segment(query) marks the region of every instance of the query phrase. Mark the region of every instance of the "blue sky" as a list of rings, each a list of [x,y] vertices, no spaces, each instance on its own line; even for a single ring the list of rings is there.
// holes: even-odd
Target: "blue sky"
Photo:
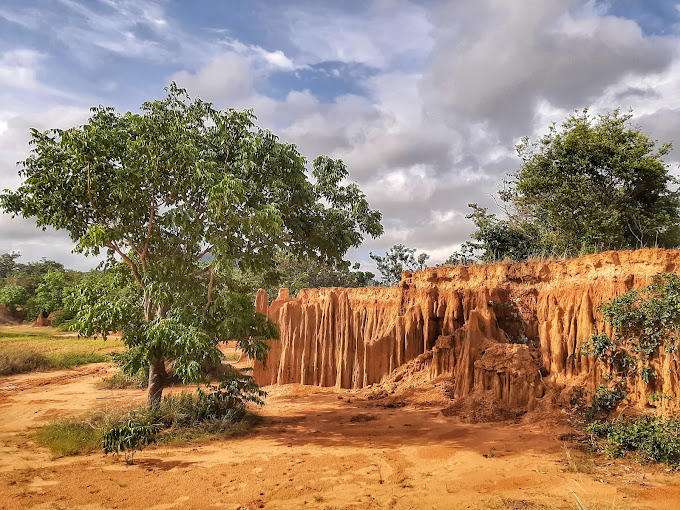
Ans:
[[[76,0],[5,0],[0,3],[0,188],[13,188],[19,184],[15,163],[28,155],[28,128],[67,127],[85,122],[90,105],[107,104],[123,111],[136,109],[143,101],[163,96],[163,87],[172,81],[220,107],[253,108],[262,126],[271,129],[286,141],[296,143],[309,160],[322,153],[343,159],[373,206],[383,211],[386,234],[348,254],[368,266],[368,251],[381,252],[400,242],[429,253],[436,264],[466,240],[473,227],[465,217],[469,201],[495,208],[493,196],[504,176],[519,166],[513,147],[523,135],[538,136],[572,111],[587,106],[596,112],[632,108],[637,122],[656,139],[680,144],[680,3],[671,1],[489,0],[264,1]],[[20,250],[28,261],[47,256],[79,269],[94,263],[70,252],[72,246],[65,233],[36,230],[31,221],[0,216],[0,252]],[[667,160],[678,174],[678,151]]]

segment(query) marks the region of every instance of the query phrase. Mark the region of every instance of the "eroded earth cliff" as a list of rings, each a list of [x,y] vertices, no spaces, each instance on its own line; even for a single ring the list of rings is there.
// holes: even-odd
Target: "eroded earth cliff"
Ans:
[[[280,325],[280,340],[273,341],[266,363],[255,362],[254,375],[260,385],[296,383],[347,388],[363,388],[385,380],[399,367],[415,360],[431,379],[451,378],[451,396],[455,399],[475,393],[490,393],[506,407],[531,410],[545,397],[547,391],[579,385],[592,392],[603,380],[602,367],[590,356],[582,354],[581,345],[595,333],[610,333],[597,306],[631,289],[647,285],[658,272],[680,272],[680,250],[645,249],[633,251],[608,252],[570,260],[509,264],[439,267],[404,275],[398,287],[304,289],[292,300],[284,288],[270,305],[265,291],[259,291],[255,307]],[[658,376],[648,384],[633,380],[629,400],[644,406],[650,393],[661,391],[673,399],[666,399],[658,405],[677,408],[680,394],[678,354],[660,354],[651,362]]]

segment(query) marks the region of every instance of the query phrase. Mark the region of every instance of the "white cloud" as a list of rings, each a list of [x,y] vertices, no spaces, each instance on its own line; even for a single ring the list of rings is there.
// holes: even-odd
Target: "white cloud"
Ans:
[[[340,4],[327,3],[312,5],[307,4],[304,9],[293,5],[283,14],[289,30],[291,42],[297,47],[302,61],[311,64],[327,61],[338,61],[350,63],[359,63],[386,70],[399,59],[417,62],[426,56],[432,45],[429,16],[425,8],[407,0],[382,0],[360,4],[358,8],[349,11]]]
[[[438,111],[451,122],[489,120],[507,139],[526,133],[531,124],[532,115],[541,99],[557,106],[568,108],[583,106],[595,101],[606,87],[626,77],[661,72],[669,66],[673,57],[672,45],[666,39],[644,36],[639,26],[632,20],[600,15],[586,4],[584,8],[576,1],[554,0],[537,3],[511,3],[494,0],[483,0],[472,5],[447,4],[436,17],[438,39],[430,58],[430,65],[422,88],[431,111]]]
[[[193,95],[200,95],[203,99],[216,102],[226,102],[231,106],[254,94],[253,79],[249,61],[245,58],[234,53],[226,53],[216,57],[204,67],[193,73],[186,71],[181,71],[172,75],[170,79],[175,82],[181,87],[185,88]]]
[[[0,57],[0,86],[7,86],[15,88],[34,88],[38,87],[37,73],[40,62],[44,57],[44,55],[36,51],[28,49],[15,49],[3,53]]]

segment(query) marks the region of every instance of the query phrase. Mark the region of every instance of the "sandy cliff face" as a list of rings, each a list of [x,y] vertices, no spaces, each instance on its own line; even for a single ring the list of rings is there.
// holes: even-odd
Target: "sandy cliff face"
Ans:
[[[628,290],[649,284],[657,272],[680,272],[680,250],[645,249],[636,251],[608,252],[565,261],[429,268],[412,274],[406,272],[399,287],[347,289],[337,288],[303,290],[292,300],[284,288],[270,306],[265,291],[258,292],[256,304],[258,310],[280,324],[280,341],[274,341],[266,363],[254,363],[254,374],[259,385],[296,383],[347,388],[362,388],[380,381],[396,368],[427,352],[430,377],[451,376],[453,381],[453,397],[462,397],[476,391],[492,392],[506,406],[531,409],[544,394],[547,385],[582,385],[592,391],[600,384],[603,375],[592,358],[581,354],[580,347],[593,333],[610,332],[597,309],[599,305]],[[643,404],[650,393],[663,392],[674,398],[661,404],[668,407],[680,407],[679,358],[677,354],[661,354],[652,363],[659,377],[646,385],[641,381],[632,381],[630,399]]]

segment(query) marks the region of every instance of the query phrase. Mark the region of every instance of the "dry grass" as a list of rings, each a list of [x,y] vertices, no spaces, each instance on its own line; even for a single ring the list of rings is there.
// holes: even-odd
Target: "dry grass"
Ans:
[[[0,376],[37,371],[43,371],[59,369],[65,369],[89,363],[108,361],[110,354],[122,351],[125,347],[119,339],[111,338],[105,341],[101,339],[79,338],[72,333],[60,331],[55,328],[33,328],[29,326],[6,326],[0,328]]]

